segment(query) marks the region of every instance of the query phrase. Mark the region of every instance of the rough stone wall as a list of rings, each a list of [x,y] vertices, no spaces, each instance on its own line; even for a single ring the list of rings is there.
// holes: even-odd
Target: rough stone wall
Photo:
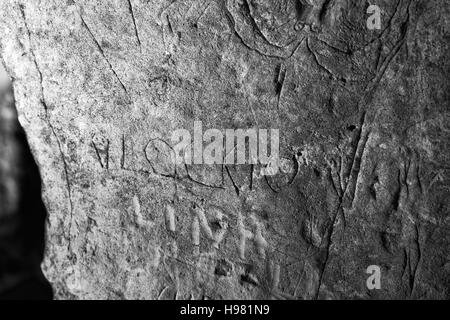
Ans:
[[[450,298],[449,137],[449,53],[450,3],[445,0],[275,0],[102,0],[4,0],[0,2],[0,53],[13,83],[18,113],[42,175],[44,200],[49,213],[44,271],[59,299],[107,298],[112,299],[270,299],[393,299],[446,299]],[[202,121],[205,128],[279,128],[283,170],[275,176],[260,176],[259,165],[172,165],[170,133],[181,128],[192,130],[193,121]],[[369,3],[381,7],[382,30],[368,30],[366,22]],[[366,268],[373,264],[381,267],[381,290],[368,290]]]

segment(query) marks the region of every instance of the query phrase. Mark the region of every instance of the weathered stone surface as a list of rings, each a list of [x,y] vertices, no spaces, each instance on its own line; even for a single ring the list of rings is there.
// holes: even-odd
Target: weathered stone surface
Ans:
[[[449,50],[450,6],[447,0],[420,0],[374,1],[382,10],[382,30],[368,30],[366,25],[368,1],[352,0],[264,1],[260,0],[162,1],[126,0],[104,1],[60,0],[38,1],[5,0],[0,3],[1,54],[13,82],[18,111],[42,175],[45,203],[49,213],[47,246],[44,270],[59,298],[145,298],[149,299],[250,298],[310,299],[375,298],[449,299],[450,294],[449,171]],[[178,168],[171,165],[171,132],[181,128],[191,130],[195,119],[209,128],[278,128],[281,134],[281,152],[287,168],[272,178],[258,175],[258,166],[216,166],[194,165]],[[381,266],[381,289],[371,291],[366,288],[366,268],[371,265]]]

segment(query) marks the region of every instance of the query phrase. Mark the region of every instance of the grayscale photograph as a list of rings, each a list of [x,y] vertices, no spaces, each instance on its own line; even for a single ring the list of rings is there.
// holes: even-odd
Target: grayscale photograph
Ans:
[[[232,315],[277,315],[277,300],[387,300],[450,300],[450,0],[0,0],[0,300],[173,300],[175,314],[203,318]],[[233,301],[226,304],[198,304],[198,300]]]

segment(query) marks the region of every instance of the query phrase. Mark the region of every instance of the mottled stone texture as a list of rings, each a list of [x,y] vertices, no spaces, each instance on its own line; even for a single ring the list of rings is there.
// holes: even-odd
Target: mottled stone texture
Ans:
[[[333,299],[450,299],[449,132],[449,53],[450,3],[446,0],[226,0],[103,0],[1,0],[0,5],[1,54],[13,82],[18,111],[42,175],[44,200],[49,213],[44,270],[59,299],[119,298],[174,299],[226,298]],[[171,131],[181,128],[192,130],[194,120],[202,120],[205,128],[279,128],[281,149],[286,169],[273,177],[260,177],[258,165],[228,166],[193,165],[175,168],[170,161]],[[372,31],[365,28],[369,3],[381,7],[382,29]],[[381,290],[367,290],[365,269],[371,265],[381,266]]]

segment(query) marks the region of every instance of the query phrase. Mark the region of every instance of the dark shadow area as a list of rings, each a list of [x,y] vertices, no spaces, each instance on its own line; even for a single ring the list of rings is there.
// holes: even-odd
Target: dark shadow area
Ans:
[[[41,181],[39,171],[29,147],[24,130],[19,123],[15,106],[13,91],[10,85],[1,85],[0,90],[0,300],[17,299],[53,299],[52,289],[49,283],[45,278],[40,267],[43,258],[45,243],[45,224],[47,213],[41,197]]]

